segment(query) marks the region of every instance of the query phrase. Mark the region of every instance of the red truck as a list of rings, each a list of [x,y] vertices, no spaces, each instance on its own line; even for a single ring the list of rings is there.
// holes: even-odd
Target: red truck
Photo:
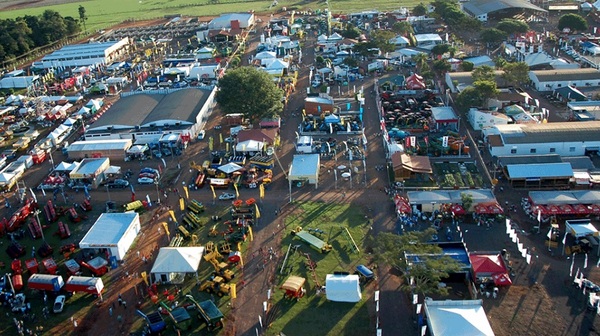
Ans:
[[[51,291],[60,290],[65,284],[62,276],[58,275],[42,274],[36,273],[31,276],[28,280],[27,284],[29,289],[33,289]]]

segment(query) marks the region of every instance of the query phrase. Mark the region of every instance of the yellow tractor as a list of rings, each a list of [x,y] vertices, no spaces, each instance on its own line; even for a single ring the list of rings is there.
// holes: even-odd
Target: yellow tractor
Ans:
[[[236,275],[228,268],[228,264],[224,262],[218,260],[223,256],[217,251],[213,251],[213,252],[206,254],[203,258],[213,266],[215,270],[214,275],[223,278],[225,282],[231,281]]]
[[[230,286],[224,282],[223,278],[219,276],[213,276],[202,284],[199,289],[201,291],[205,291],[209,293],[214,293],[218,296],[221,297],[230,293]]]

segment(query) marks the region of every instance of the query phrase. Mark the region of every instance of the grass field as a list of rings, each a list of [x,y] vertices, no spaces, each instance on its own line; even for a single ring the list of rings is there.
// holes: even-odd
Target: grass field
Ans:
[[[363,291],[363,299],[358,303],[328,302],[324,295],[316,295],[316,285],[311,272],[307,266],[307,259],[303,253],[308,253],[312,261],[317,263],[316,275],[320,285],[324,285],[326,274],[331,274],[335,271],[344,271],[352,273],[356,265],[366,262],[366,255],[362,249],[368,226],[360,209],[346,204],[316,203],[302,203],[285,221],[288,232],[297,227],[319,229],[325,232],[319,235],[321,239],[329,242],[334,247],[330,253],[322,254],[299,239],[289,235],[283,239],[281,253],[285,255],[289,245],[300,245],[297,251],[289,255],[283,274],[278,274],[282,265],[278,265],[276,284],[276,289],[272,298],[272,306],[266,322],[270,325],[267,335],[279,335],[279,331],[289,336],[300,335],[372,335],[375,328],[371,328],[367,302],[369,289]],[[307,294],[300,301],[284,299],[283,292],[279,288],[289,275],[301,276],[307,279],[305,287]],[[353,246],[343,228],[347,228],[359,247],[360,251],[354,251]]]
[[[295,9],[309,9],[314,10],[327,8],[324,1],[279,1],[278,5],[270,9],[271,1],[256,1],[220,0],[216,4],[209,0],[202,0],[198,2],[192,2],[188,0],[131,0],[127,1],[113,0],[105,0],[103,1],[84,1],[41,7],[35,7],[24,9],[0,12],[0,19],[20,17],[27,15],[37,15],[48,9],[55,10],[63,15],[78,18],[78,7],[81,5],[85,7],[88,18],[86,22],[88,30],[104,29],[127,20],[144,20],[161,18],[167,15],[179,14],[187,16],[212,16],[230,12],[244,12],[253,10],[259,13],[271,13],[280,11],[285,6],[288,10]],[[377,9],[382,11],[398,9],[402,7],[396,3],[385,0],[378,0],[367,2],[356,0],[337,1],[329,1],[332,13],[348,13],[360,11]],[[402,6],[411,8],[418,4],[419,0],[410,0],[402,3]]]

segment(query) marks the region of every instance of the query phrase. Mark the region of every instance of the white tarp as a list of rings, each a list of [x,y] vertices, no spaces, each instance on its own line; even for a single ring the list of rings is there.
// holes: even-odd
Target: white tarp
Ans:
[[[139,215],[138,213],[130,212],[124,213],[102,213],[87,233],[79,243],[80,248],[85,249],[100,249],[105,248],[110,250],[110,254],[119,260],[123,260],[126,253],[134,241],[141,229]]]
[[[300,181],[305,180],[312,184],[315,184],[315,188],[319,187],[318,186],[318,180],[320,168],[320,158],[319,154],[303,154],[299,155],[294,155],[289,175],[289,181]]]
[[[230,174],[237,171],[241,170],[243,167],[235,163],[232,162],[228,163],[217,168],[227,174]]]
[[[326,296],[328,300],[336,302],[359,302],[362,297],[359,281],[359,276],[354,274],[350,275],[341,275],[327,274],[326,279]]]
[[[181,274],[196,273],[200,263],[204,251],[204,247],[164,247],[159,250],[157,258],[152,268],[151,272],[154,282],[163,281],[171,282],[176,276]]]
[[[61,162],[57,167],[56,165],[55,171],[65,172],[69,172],[75,169],[79,166],[80,162],[75,162],[71,163],[65,162]]]
[[[262,150],[264,146],[264,142],[253,140],[247,140],[241,142],[236,145],[236,151],[241,152],[257,152]]]
[[[431,299],[426,299],[425,304],[425,311],[428,318],[427,323],[429,327],[430,335],[461,336],[469,335],[488,336],[493,336],[494,334],[488,319],[482,305],[482,300],[451,300],[435,301]]]

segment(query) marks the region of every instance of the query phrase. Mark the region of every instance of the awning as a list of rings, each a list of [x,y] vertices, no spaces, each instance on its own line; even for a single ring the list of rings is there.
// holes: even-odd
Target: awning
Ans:
[[[235,163],[229,163],[219,167],[218,170],[222,171],[225,173],[230,174],[232,173],[240,170],[244,168]]]
[[[115,166],[109,166],[108,169],[106,169],[104,173],[107,174],[120,174],[121,170],[121,167]]]
[[[592,211],[588,207],[582,204],[576,204],[578,205],[574,205],[573,208],[574,212],[578,214],[588,214]]]
[[[497,203],[479,203],[481,204],[477,204],[474,208],[476,213],[479,214],[500,214],[504,211],[501,206]]]
[[[575,212],[575,211],[572,206],[567,204],[568,205],[562,205],[558,208],[560,208],[562,212],[562,214],[574,214]]]
[[[512,285],[512,281],[507,273],[497,273],[499,274],[494,274],[492,277],[496,286],[508,286]]]
[[[407,199],[406,198],[397,196],[394,200],[396,206],[396,210],[399,212],[404,213],[411,213],[412,209]]]

